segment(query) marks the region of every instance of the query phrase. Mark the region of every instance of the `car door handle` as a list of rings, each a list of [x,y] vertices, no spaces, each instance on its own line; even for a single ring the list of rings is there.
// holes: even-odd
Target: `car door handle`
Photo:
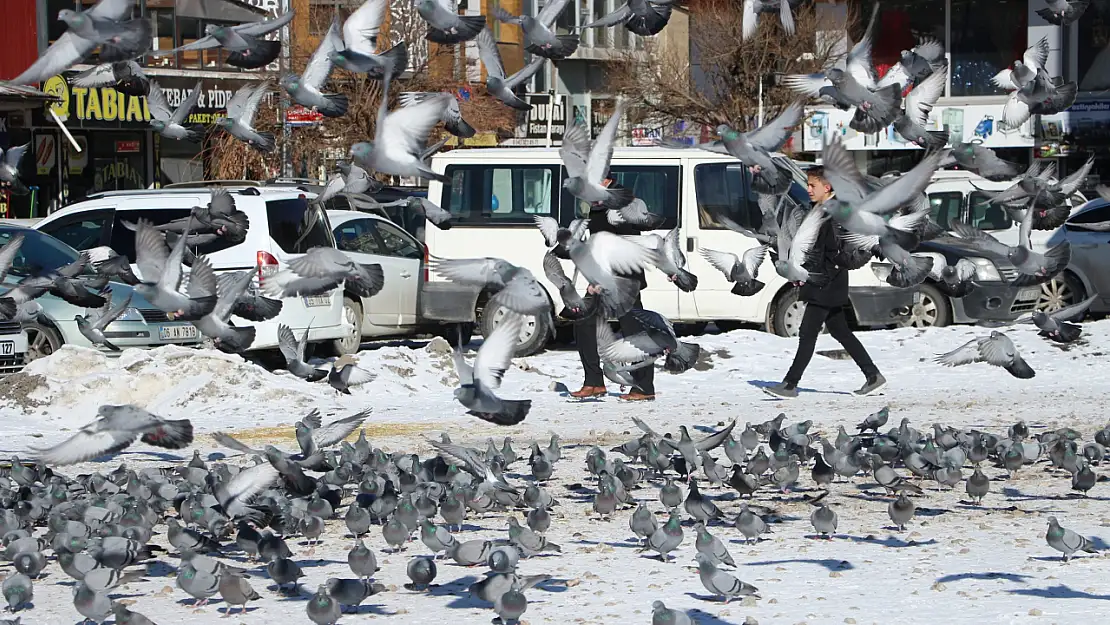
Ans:
[[[686,242],[686,252],[691,253],[695,251],[696,243],[696,237],[687,237]]]
[[[412,274],[406,271],[402,271],[399,275],[403,278],[411,278]]]

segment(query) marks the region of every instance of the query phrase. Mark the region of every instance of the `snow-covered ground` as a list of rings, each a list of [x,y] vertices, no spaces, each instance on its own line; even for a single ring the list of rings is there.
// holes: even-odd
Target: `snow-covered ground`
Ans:
[[[1083,341],[1066,349],[1038,338],[1030,328],[1006,329],[1038,375],[1025,382],[985,363],[950,369],[932,363],[932,358],[990,330],[975,327],[867,332],[859,335],[890,382],[883,395],[860,399],[849,393],[863,382],[852,361],[816,355],[804,379],[802,396],[788,402],[772,400],[758,389],[781,379],[797,343],[752,330],[687,339],[701,344],[706,355],[695,369],[681,375],[657,373],[657,402],[625,405],[615,398],[573,403],[557,391],[582,383],[576,352],[558,351],[516,361],[501,390],[503,397],[533,399],[533,411],[519,427],[498,428],[467,416],[450,396],[455,380],[446,344],[439,341],[383,346],[359,354],[360,365],[378,373],[378,379],[341,397],[324,383],[311,384],[222,353],[168,347],[150,351],[128,350],[115,359],[90,350],[67,348],[0,382],[0,414],[5,425],[0,457],[57,442],[93,418],[102,403],[134,403],[169,418],[191,418],[203,457],[239,462],[232,451],[218,448],[206,434],[223,430],[256,447],[269,443],[293,450],[292,424],[315,406],[330,419],[372,406],[365,432],[374,446],[429,454],[424,438],[448,431],[455,441],[484,447],[487,436],[512,436],[515,449],[526,457],[528,443],[557,431],[567,446],[549,489],[561,501],[547,538],[563,546],[562,554],[522,560],[521,574],[549,573],[556,579],[528,592],[527,623],[650,623],[653,599],[692,612],[700,623],[1071,623],[1110,613],[1110,580],[1104,555],[1077,558],[1065,567],[1043,539],[1048,515],[1083,535],[1110,537],[1110,486],[1099,482],[1086,500],[1070,497],[1070,478],[1039,463],[1006,482],[1004,470],[986,466],[992,490],[981,507],[967,504],[962,484],[951,491],[928,483],[916,518],[903,533],[890,527],[886,498],[868,475],[835,484],[828,499],[840,516],[840,533],[832,540],[813,539],[809,519],[813,483],[804,467],[799,491],[784,495],[766,487],[752,504],[771,521],[774,533],[748,546],[732,526],[710,526],[739,563],[735,575],[759,588],[761,598],[723,604],[710,601],[693,568],[693,526],[670,563],[637,552],[625,509],[606,523],[589,514],[596,481],[585,470],[584,456],[592,444],[607,448],[638,435],[632,414],[664,432],[686,423],[706,431],[733,421],[759,423],[785,411],[788,422],[813,419],[813,430],[835,436],[837,424],[851,426],[886,404],[891,408],[890,426],[907,416],[919,430],[935,423],[1000,432],[1020,418],[1034,429],[1073,427],[1088,439],[1107,422],[1109,321],[1086,323]],[[418,539],[401,554],[385,554],[380,528],[374,527],[367,542],[379,551],[379,580],[391,590],[368,600],[361,615],[344,615],[342,623],[394,615],[408,623],[486,623],[495,614],[465,588],[483,575],[484,567],[468,569],[441,560],[436,588],[426,594],[404,590],[406,560],[429,552]],[[285,598],[273,591],[262,567],[249,580],[264,597],[235,620],[242,623],[305,622],[304,601],[327,577],[349,577],[342,518],[332,522],[314,556],[294,553],[307,575],[299,597]],[[224,611],[222,601],[193,612],[169,569],[169,576],[127,586],[121,596],[157,623],[213,623]],[[35,583],[35,607],[25,613],[24,623],[73,623],[80,619],[71,604],[69,580],[51,563],[49,576]],[[189,458],[192,449],[167,454],[139,444],[110,461],[76,466],[68,474]],[[463,538],[506,538],[505,513],[469,519]],[[731,518],[740,505],[731,489],[703,488]],[[656,484],[632,492],[661,514]],[[522,461],[510,469],[509,481],[526,483],[527,465]],[[829,336],[820,337],[818,352],[840,348]]]

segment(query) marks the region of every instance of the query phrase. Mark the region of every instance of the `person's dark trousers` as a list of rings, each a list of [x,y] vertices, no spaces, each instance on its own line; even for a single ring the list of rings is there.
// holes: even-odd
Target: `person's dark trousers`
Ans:
[[[833,338],[840,343],[867,377],[878,374],[878,370],[866,350],[849,328],[844,307],[829,308],[810,303],[806,307],[799,330],[799,343],[793,363],[783,381],[797,386],[814,353],[816,342],[822,326],[826,327]]]
[[[584,387],[605,387],[605,380],[598,353],[596,329],[600,319],[594,316],[574,324],[576,345],[584,371]],[[654,395],[654,364],[632,371],[631,376],[636,383],[635,389],[646,395]],[[630,313],[619,318],[621,333],[626,336],[640,332],[644,328]],[[642,308],[641,301],[638,297],[633,307]]]
[[[583,387],[605,387],[605,380],[598,353],[597,337],[596,333],[598,320],[598,316],[594,315],[574,323],[574,332],[576,345],[584,371],[584,378]]]

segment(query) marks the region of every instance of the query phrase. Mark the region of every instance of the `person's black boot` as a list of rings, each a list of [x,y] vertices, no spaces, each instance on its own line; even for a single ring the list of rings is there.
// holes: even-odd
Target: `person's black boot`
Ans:
[[[863,386],[854,392],[857,396],[867,396],[880,390],[886,385],[887,381],[881,373],[875,373],[875,374],[868,376]]]
[[[770,395],[782,398],[796,398],[798,395],[797,384],[790,382],[784,381],[775,385],[767,387],[763,387],[763,391]]]

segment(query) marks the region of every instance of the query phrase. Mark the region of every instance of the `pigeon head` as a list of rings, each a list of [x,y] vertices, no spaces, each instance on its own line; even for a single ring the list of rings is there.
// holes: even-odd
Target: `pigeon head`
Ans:
[[[205,28],[205,33],[214,37],[218,38],[224,36],[226,33],[226,27],[221,26],[214,24],[208,24]]]
[[[726,124],[721,124],[717,126],[716,131],[721,138],[726,141],[733,141],[739,138],[740,134]]]
[[[1048,319],[1048,315],[1043,312],[1038,310],[1032,313],[1032,319],[1035,324],[1039,325],[1043,325]]]
[[[477,392],[475,388],[471,383],[467,385],[463,385],[455,389],[453,393],[455,399],[464,404],[473,402],[476,398]]]
[[[350,153],[353,159],[357,161],[359,160],[364,161],[369,160],[374,150],[374,146],[373,142],[360,142],[351,146]]]
[[[226,130],[230,130],[233,125],[234,121],[229,117],[223,116],[225,117],[219,117],[215,122],[216,126],[222,128]]]
[[[574,177],[572,178],[568,178],[564,181],[562,186],[568,191],[574,195],[576,195],[581,192],[585,181],[578,177]]]
[[[420,15],[426,17],[434,13],[437,5],[436,0],[420,0],[415,4]]]
[[[285,90],[291,94],[295,94],[300,88],[300,77],[294,74],[287,74],[281,78],[281,84]]]
[[[1010,248],[1007,255],[1009,260],[1015,265],[1022,265],[1028,260],[1031,252],[1028,248],[1020,245],[1016,247]]]
[[[63,9],[59,11],[57,18],[64,22],[71,28],[80,28],[85,22],[87,17],[76,11],[68,9]]]

